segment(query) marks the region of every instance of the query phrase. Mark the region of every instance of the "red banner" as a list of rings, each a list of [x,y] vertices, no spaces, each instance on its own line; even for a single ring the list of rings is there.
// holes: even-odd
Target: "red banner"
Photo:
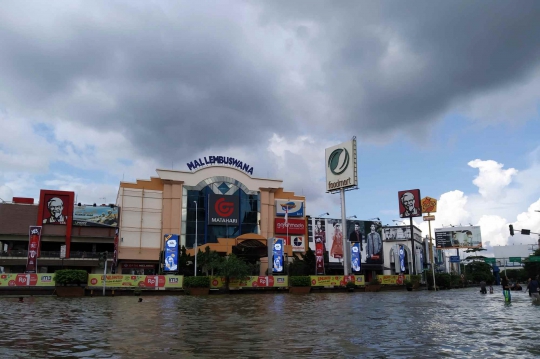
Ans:
[[[114,243],[113,262],[112,261],[111,273],[114,274],[116,273],[117,262],[118,256],[118,248],[119,240],[118,231],[118,227],[115,232]]]
[[[300,235],[306,235],[306,221],[303,219],[288,219],[288,221],[282,218],[275,218],[275,233],[278,234]]]
[[[28,255],[26,269],[26,273],[37,273],[37,262],[38,252],[40,244],[41,233],[42,227],[40,226],[29,226],[29,238]]]
[[[317,237],[315,246],[316,264],[316,274],[319,275],[323,275],[324,273],[324,246],[321,239]]]

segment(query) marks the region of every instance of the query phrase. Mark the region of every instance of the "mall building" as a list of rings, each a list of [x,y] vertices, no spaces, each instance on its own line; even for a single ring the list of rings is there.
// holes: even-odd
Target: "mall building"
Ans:
[[[260,274],[264,275],[268,267],[268,257],[267,238],[279,237],[285,239],[284,253],[290,257],[296,252],[305,252],[306,221],[305,216],[305,197],[283,190],[281,180],[257,178],[252,176],[253,168],[231,157],[211,156],[188,163],[191,172],[157,169],[157,176],[146,180],[120,183],[116,204],[122,211],[119,226],[118,273],[129,274],[140,269],[139,274],[152,274],[160,269],[160,255],[164,249],[165,235],[178,234],[180,247],[185,246],[189,254],[194,254],[195,247],[203,251],[207,247],[223,255],[234,253],[251,263],[260,265]],[[287,227],[283,218],[285,209],[288,213]],[[221,157],[221,165],[216,161]]]

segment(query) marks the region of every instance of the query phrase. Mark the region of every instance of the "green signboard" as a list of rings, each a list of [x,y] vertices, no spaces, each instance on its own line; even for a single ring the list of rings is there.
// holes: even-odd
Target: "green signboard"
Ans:
[[[540,262],[540,256],[532,256],[528,257],[527,261],[530,262]]]
[[[484,258],[485,263],[491,264],[495,264],[496,263],[496,259],[494,258]]]
[[[509,262],[514,262],[521,263],[521,257],[510,257],[509,260]]]

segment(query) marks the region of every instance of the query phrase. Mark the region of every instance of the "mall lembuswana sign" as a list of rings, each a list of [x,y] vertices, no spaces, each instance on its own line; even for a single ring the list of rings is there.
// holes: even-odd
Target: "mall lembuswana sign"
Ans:
[[[193,170],[209,165],[225,165],[229,166],[234,167],[243,171],[250,175],[253,175],[253,167],[246,163],[236,159],[232,157],[220,156],[209,156],[207,157],[200,158],[187,163],[188,169]]]

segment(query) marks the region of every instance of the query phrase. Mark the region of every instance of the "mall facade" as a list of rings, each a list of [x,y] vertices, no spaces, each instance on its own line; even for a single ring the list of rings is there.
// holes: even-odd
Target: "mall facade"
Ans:
[[[253,168],[235,159],[225,157],[221,164],[209,162],[217,157],[210,157],[191,162],[188,166],[192,172],[156,169],[157,176],[146,180],[120,183],[116,204],[122,211],[119,225],[118,274],[153,274],[160,270],[166,235],[178,235],[178,248],[185,246],[189,254],[194,254],[195,247],[203,251],[207,247],[223,255],[233,253],[254,264],[259,264],[261,276],[265,274],[268,267],[268,238],[280,237],[284,239],[284,254],[290,258],[294,252],[306,252],[305,235],[307,231],[305,215],[305,197],[283,190],[281,180],[257,178],[252,176]],[[287,226],[284,219],[285,210],[288,214]]]

